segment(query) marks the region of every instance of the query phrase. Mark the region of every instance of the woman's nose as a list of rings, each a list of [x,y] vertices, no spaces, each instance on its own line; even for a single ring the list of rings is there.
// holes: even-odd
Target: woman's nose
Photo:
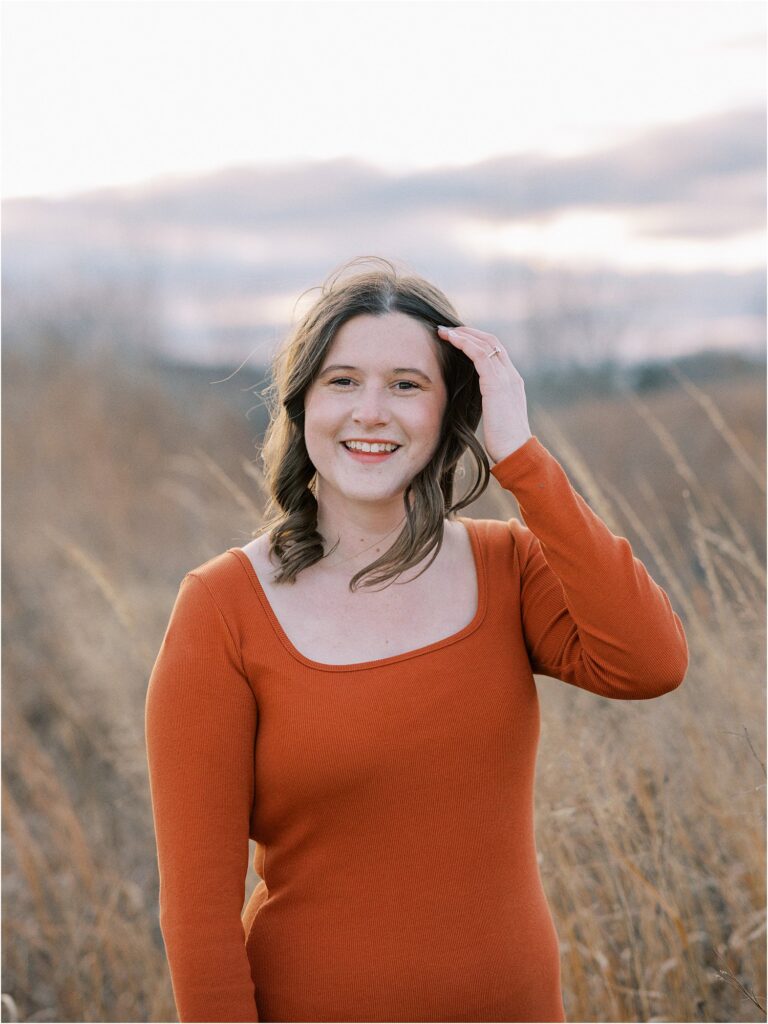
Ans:
[[[358,399],[354,412],[354,418],[362,422],[384,422],[389,419],[389,413],[387,407],[386,396],[382,394],[380,390],[374,387],[360,389],[358,393]]]

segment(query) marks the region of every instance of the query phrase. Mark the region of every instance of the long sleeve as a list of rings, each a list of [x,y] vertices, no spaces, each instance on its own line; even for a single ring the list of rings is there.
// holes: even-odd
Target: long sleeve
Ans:
[[[520,563],[523,631],[533,671],[565,681],[605,697],[621,699],[646,699],[662,695],[682,684],[688,668],[688,649],[682,622],[672,608],[667,595],[635,556],[627,539],[613,534],[572,486],[560,464],[535,435],[491,468],[492,474],[504,488],[514,494],[526,525],[514,518],[508,521]]]
[[[179,1021],[259,1021],[241,917],[249,855],[249,825],[254,789],[254,747],[257,719],[256,701],[228,626],[203,578],[188,572],[181,584],[150,679],[145,704],[145,733],[159,872],[159,915]]]

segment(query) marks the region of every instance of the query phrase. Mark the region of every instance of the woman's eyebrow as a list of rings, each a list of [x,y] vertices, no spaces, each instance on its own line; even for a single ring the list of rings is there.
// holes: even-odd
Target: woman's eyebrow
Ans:
[[[427,374],[417,368],[409,367],[395,367],[391,372],[396,374],[401,373],[407,373],[421,377],[426,381],[431,384],[431,380]],[[351,370],[355,371],[360,368],[347,364],[334,364],[325,368],[321,373],[323,375],[333,371],[344,370]]]

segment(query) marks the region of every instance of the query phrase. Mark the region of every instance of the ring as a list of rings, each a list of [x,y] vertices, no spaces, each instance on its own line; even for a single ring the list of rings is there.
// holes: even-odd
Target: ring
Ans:
[[[502,351],[501,347],[496,346],[489,354],[488,352],[489,358],[502,352]]]

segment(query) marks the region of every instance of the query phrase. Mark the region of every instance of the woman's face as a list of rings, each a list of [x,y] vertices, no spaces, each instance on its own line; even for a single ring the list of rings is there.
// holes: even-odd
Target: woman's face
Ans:
[[[448,396],[434,346],[440,344],[420,321],[399,312],[378,316],[361,314],[344,323],[327,351],[319,373],[305,396],[305,445],[318,474],[318,499],[384,503],[395,500],[402,511],[402,493],[415,475],[429,462],[437,447]],[[400,446],[394,453],[376,457],[360,456],[349,452],[342,442],[352,439],[390,441]]]

